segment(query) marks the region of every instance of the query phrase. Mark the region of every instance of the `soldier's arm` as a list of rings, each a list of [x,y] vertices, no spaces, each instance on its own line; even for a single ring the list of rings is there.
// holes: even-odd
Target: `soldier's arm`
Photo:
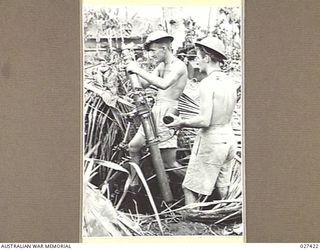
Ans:
[[[131,70],[138,75],[144,79],[152,85],[153,85],[160,89],[164,90],[168,88],[174,84],[180,77],[183,73],[184,69],[182,64],[177,64],[172,70],[172,71],[163,78],[159,77],[159,75],[153,74],[146,71],[138,67],[133,67],[128,69]]]
[[[144,89],[145,88],[150,87],[151,83],[144,79],[140,76],[138,74],[139,78],[139,79]],[[155,76],[159,76],[159,71],[160,65],[159,65],[150,73]]]
[[[186,127],[203,128],[208,127],[210,126],[213,109],[213,104],[214,92],[213,88],[209,85],[207,85],[211,83],[209,82],[201,82],[200,89],[200,110],[199,115],[189,119],[182,119],[176,116],[172,116],[174,119],[174,121],[166,126],[171,127]],[[205,81],[207,80],[202,80]]]

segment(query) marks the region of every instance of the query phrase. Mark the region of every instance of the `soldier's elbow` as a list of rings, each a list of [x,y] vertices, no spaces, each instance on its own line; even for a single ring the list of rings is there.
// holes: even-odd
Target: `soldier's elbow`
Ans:
[[[170,86],[170,84],[168,83],[163,83],[160,87],[161,90],[165,90],[169,88]]]
[[[208,128],[210,125],[210,121],[206,119],[203,119],[202,122],[202,127],[204,128]]]

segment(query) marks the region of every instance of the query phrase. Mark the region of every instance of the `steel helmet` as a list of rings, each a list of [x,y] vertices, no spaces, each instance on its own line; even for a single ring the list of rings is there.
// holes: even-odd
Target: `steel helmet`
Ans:
[[[147,50],[149,50],[149,47],[151,43],[156,42],[156,41],[164,38],[168,38],[170,41],[171,42],[175,39],[165,31],[155,31],[151,33],[148,36],[144,45],[144,48]]]
[[[225,55],[225,47],[222,41],[216,37],[207,37],[202,40],[198,42],[195,42],[195,45],[198,46],[202,46],[206,48],[207,49],[212,50],[216,52],[220,55],[223,60],[227,59]]]

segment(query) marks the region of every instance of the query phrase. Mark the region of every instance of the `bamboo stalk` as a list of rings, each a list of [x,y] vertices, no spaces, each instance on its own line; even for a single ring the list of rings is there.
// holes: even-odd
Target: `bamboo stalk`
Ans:
[[[235,215],[240,214],[241,214],[241,210],[239,211],[237,211],[232,214],[229,215],[214,223],[216,225],[230,218]]]

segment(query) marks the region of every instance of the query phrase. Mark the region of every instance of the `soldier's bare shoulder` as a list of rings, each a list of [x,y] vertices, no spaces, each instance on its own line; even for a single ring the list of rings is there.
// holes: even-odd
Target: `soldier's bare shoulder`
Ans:
[[[179,70],[187,72],[187,67],[185,63],[179,59],[177,58],[176,57],[173,63],[173,65],[179,69]]]

